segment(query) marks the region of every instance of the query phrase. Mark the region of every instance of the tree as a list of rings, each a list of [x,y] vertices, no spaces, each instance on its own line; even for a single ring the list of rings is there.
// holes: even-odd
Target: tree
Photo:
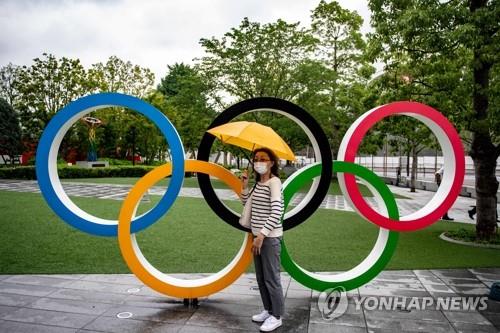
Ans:
[[[313,106],[314,104],[305,105],[315,94],[307,92],[317,91],[312,86],[318,80],[322,80],[323,68],[319,62],[311,61],[317,41],[307,29],[299,28],[299,23],[288,23],[282,20],[267,24],[251,22],[246,17],[238,27],[232,29],[221,38],[201,39],[200,43],[204,48],[207,55],[200,59],[199,66],[202,76],[206,79],[209,90],[210,101],[216,104],[219,109],[225,108],[228,101],[232,102],[255,97],[275,97],[298,102],[303,106]],[[260,112],[241,116],[241,120],[255,121],[271,127],[295,150],[299,149],[306,145],[308,141],[305,135],[295,123],[287,118],[277,114]]]
[[[411,165],[410,188],[411,192],[416,192],[416,178],[418,170],[418,155],[425,149],[430,147],[434,142],[431,131],[421,123],[415,119],[404,117],[391,117],[384,122],[382,131],[387,138],[386,140],[391,146],[400,148],[407,156],[407,167],[409,167],[409,157],[411,156],[412,165]]]
[[[158,86],[157,90],[165,96],[165,108],[169,114],[181,137],[186,151],[190,153],[193,159],[196,154],[195,152],[204,133],[215,116],[215,112],[208,104],[207,98],[208,88],[201,76],[196,69],[188,65],[175,63],[174,65],[168,65],[168,70],[167,75],[163,78]]]
[[[365,54],[366,44],[360,31],[363,21],[361,17],[357,12],[342,8],[337,1],[326,2],[322,0],[312,12],[311,19],[312,34],[317,40],[315,52],[320,60],[320,67],[318,68],[321,73],[322,78],[310,86],[317,86],[319,82],[326,82],[326,86],[318,90],[319,100],[315,100],[316,106],[313,114],[319,118],[329,138],[332,154],[336,156],[342,137],[350,125],[358,116],[366,111],[369,107],[365,98],[367,94],[366,88],[368,81],[374,72],[374,68],[368,63]]]
[[[19,67],[10,63],[6,66],[0,68],[0,97],[4,98],[9,105],[14,105],[16,102],[18,96],[18,92],[15,86],[18,78],[19,72]]]
[[[33,65],[19,68],[18,77],[14,85],[19,95],[14,106],[20,112],[23,134],[27,138],[36,141],[40,136],[47,123],[56,112],[70,102],[84,95],[88,91],[85,85],[86,72],[78,59],[70,59],[65,57],[58,59],[53,55],[44,53],[42,58],[35,58]]]
[[[361,32],[362,18],[355,12],[344,9],[335,1],[328,3],[322,0],[312,12],[312,24],[310,29],[300,27],[298,23],[288,23],[282,20],[267,24],[261,24],[244,19],[239,27],[233,28],[221,38],[201,39],[201,43],[207,54],[199,63],[202,74],[209,82],[211,100],[217,102],[219,107],[225,107],[225,102],[263,96],[282,98],[294,102],[303,107],[317,119],[327,135],[334,155],[336,154],[342,135],[355,118],[367,109],[365,99],[367,82],[374,71],[364,57],[365,45]],[[276,114],[259,113],[240,117],[245,120],[256,121],[272,127],[296,151],[308,145],[308,140],[304,133],[293,121]]]
[[[299,29],[299,23],[288,23],[282,20],[262,25],[256,22],[251,22],[245,17],[238,28],[233,28],[221,38],[200,39],[200,43],[208,54],[200,59],[199,67],[202,74],[210,84],[210,91],[212,99],[221,107],[225,107],[223,96],[229,96],[238,100],[262,96],[275,97],[292,100],[300,93],[300,89],[295,85],[294,76],[297,66],[311,55],[315,44],[314,38],[304,29]]]
[[[157,147],[147,147],[142,144],[146,142],[153,143],[151,136],[159,135],[159,130],[154,127],[149,120],[132,110],[114,107],[96,110],[93,115],[103,121],[104,125],[97,129],[96,133],[100,147],[104,147],[110,154],[115,146],[114,154],[123,159],[129,152],[132,157],[134,152],[143,154],[147,151],[155,151]],[[88,87],[93,92],[117,92],[132,95],[139,98],[146,98],[153,91],[154,75],[150,69],[135,65],[128,61],[124,61],[116,56],[112,56],[104,63],[100,62],[92,65],[88,72]],[[145,160],[150,163],[155,157],[148,155]],[[136,160],[132,158],[132,165]]]
[[[356,75],[356,69],[365,62],[364,56],[365,42],[360,31],[363,21],[361,17],[357,12],[342,8],[337,1],[326,2],[322,0],[313,11],[311,16],[312,20],[312,30],[315,37],[319,39],[317,46],[317,51],[326,64],[332,69],[340,80],[345,80],[347,75]]]
[[[143,98],[151,93],[154,81],[154,75],[149,69],[134,65],[129,61],[124,61],[115,56],[110,57],[106,63],[96,63],[87,71],[81,64],[79,59],[59,58],[51,54],[44,53],[43,57],[34,59],[32,65],[20,67],[10,64],[0,69],[0,96],[12,101],[14,108],[20,112],[22,128],[24,138],[35,143],[54,114],[69,103],[89,93],[106,92],[120,92]],[[108,108],[95,111],[91,115],[102,120],[104,124],[96,130],[96,137],[100,154],[104,156],[123,157],[128,152],[120,147],[126,146],[126,132],[132,122],[136,124],[138,133],[142,135],[141,140],[137,140],[138,144],[143,144],[141,151],[149,151],[157,149],[148,145],[157,140],[151,140],[151,135],[160,134],[151,130],[151,124],[136,112],[119,108]],[[79,151],[87,151],[87,143],[88,129],[83,123],[78,122],[69,129],[61,145],[62,155],[66,156],[69,151],[77,146]],[[149,161],[154,158],[150,156]]]
[[[176,63],[173,65],[167,65],[167,75],[163,78],[162,78],[160,83],[157,87],[157,91],[161,93],[167,98],[175,96],[182,92],[184,84],[185,78],[192,77],[198,75],[195,69],[190,66],[183,63]]]
[[[401,1],[381,0],[372,0],[368,3],[372,11],[372,23],[376,31],[371,37],[371,51],[388,66],[396,69],[403,66],[412,71],[408,78],[413,88],[417,89],[415,99],[434,106],[446,115],[460,130],[472,133],[471,149],[469,153],[474,162],[477,200],[477,220],[476,231],[478,239],[488,239],[494,234],[496,227],[496,194],[498,190],[498,182],[495,175],[496,161],[500,154],[500,105],[498,101],[500,93],[499,77],[500,63],[500,5],[499,1],[483,0],[461,0],[444,2],[431,0]]]
[[[92,65],[88,72],[88,81],[93,91],[100,92],[119,92],[135,96],[141,98],[147,95],[152,89],[154,81],[154,74],[150,69],[134,65],[129,61],[125,61],[115,56],[111,56],[106,63],[97,63]]]
[[[416,184],[416,177],[418,169],[418,156],[424,149],[428,148],[434,144],[434,138],[431,131],[420,122],[412,118],[400,116],[394,116],[383,120],[374,127],[365,137],[365,141],[378,147],[388,149],[387,144],[400,154],[404,154],[407,159],[407,175],[410,175],[410,167],[411,165],[410,187],[412,192],[415,192]],[[387,68],[384,73],[372,79],[367,89],[371,95],[369,98],[375,101],[374,106],[381,105],[400,100],[412,100],[419,97],[422,102],[423,97],[419,95],[419,87],[412,84],[412,80],[410,75],[411,70],[400,64],[398,68]],[[401,158],[400,163],[399,167],[401,167]],[[412,162],[410,165],[410,157]]]
[[[22,150],[21,135],[21,130],[20,126],[19,117],[15,110],[12,107],[4,98],[0,98],[0,154],[9,156],[12,164],[14,160],[14,156],[19,154]]]

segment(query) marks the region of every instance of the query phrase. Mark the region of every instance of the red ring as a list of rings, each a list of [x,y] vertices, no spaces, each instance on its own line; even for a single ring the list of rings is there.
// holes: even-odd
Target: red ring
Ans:
[[[439,126],[447,137],[452,147],[455,164],[455,173],[450,191],[439,206],[432,212],[422,217],[411,220],[404,221],[404,215],[399,221],[391,219],[381,215],[370,207],[363,198],[360,192],[356,182],[355,176],[348,174],[341,175],[344,177],[347,194],[360,214],[371,222],[381,227],[396,231],[412,231],[421,229],[439,220],[452,206],[459,194],[461,189],[465,172],[465,159],[460,137],[451,123],[441,113],[429,106],[415,102],[402,101],[388,104],[369,111],[370,113],[364,117],[353,131],[347,143],[343,160],[347,162],[354,162],[359,146],[367,132],[373,125],[384,118],[394,114],[419,115],[432,121]],[[339,151],[339,160],[343,158]]]

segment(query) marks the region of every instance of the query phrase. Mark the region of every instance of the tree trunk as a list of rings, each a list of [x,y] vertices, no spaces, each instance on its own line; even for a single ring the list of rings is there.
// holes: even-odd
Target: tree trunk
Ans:
[[[418,165],[418,158],[417,151],[416,147],[412,147],[412,159],[411,178],[411,192],[415,192],[416,184],[416,177]]]
[[[410,174],[410,153],[411,153],[410,149],[408,149],[406,155],[407,160],[406,165],[406,172],[408,178]]]
[[[489,139],[485,137],[474,136],[472,147],[471,156],[474,154],[475,183],[476,197],[477,220],[476,225],[476,235],[479,239],[488,240],[495,234],[497,224],[496,221],[497,200],[496,196],[499,184],[495,176],[496,162],[497,157],[494,151],[494,147]]]
[[[488,240],[494,235],[496,228],[496,197],[499,184],[495,176],[496,162],[499,155],[499,149],[492,143],[490,131],[488,127],[479,125],[487,121],[488,113],[488,101],[489,76],[492,64],[486,61],[480,49],[476,48],[474,51],[474,57],[472,66],[474,86],[473,91],[473,107],[475,123],[472,128],[473,136],[470,155],[474,162],[475,176],[476,202],[477,212],[476,235],[479,239]],[[472,13],[481,8],[486,6],[487,0],[471,0],[470,5],[470,10]]]
[[[134,126],[132,129],[132,148],[132,165],[135,166],[135,158],[136,140],[136,130]]]
[[[221,153],[220,149],[219,151],[218,149],[217,154],[215,158],[214,163],[220,163],[218,162],[221,154]]]
[[[438,171],[437,164],[437,160],[438,154],[437,149],[435,149],[435,153],[434,168],[434,174]]]

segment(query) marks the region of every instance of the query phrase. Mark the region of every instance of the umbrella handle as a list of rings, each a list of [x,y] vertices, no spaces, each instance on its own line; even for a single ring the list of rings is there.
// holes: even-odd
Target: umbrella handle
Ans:
[[[246,151],[240,148],[239,148],[243,153],[249,162],[249,164],[248,164],[246,169],[248,173],[249,169],[249,165],[253,165],[252,159],[249,156],[246,152]]]

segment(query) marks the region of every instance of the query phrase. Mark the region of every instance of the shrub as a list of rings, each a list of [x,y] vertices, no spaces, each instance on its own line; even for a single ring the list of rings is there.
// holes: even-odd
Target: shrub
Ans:
[[[121,177],[141,177],[155,168],[151,166],[119,166],[104,168],[81,168],[74,166],[61,166],[57,168],[60,179],[85,178]],[[18,166],[20,167],[4,168],[0,168],[0,179],[26,179],[31,180],[36,179],[36,172],[34,166]]]
[[[479,243],[489,244],[500,245],[500,234],[494,234],[492,238],[488,241],[477,240],[475,230],[470,230],[463,228],[459,228],[461,229],[451,231],[447,231],[445,234],[446,236],[456,240]]]

